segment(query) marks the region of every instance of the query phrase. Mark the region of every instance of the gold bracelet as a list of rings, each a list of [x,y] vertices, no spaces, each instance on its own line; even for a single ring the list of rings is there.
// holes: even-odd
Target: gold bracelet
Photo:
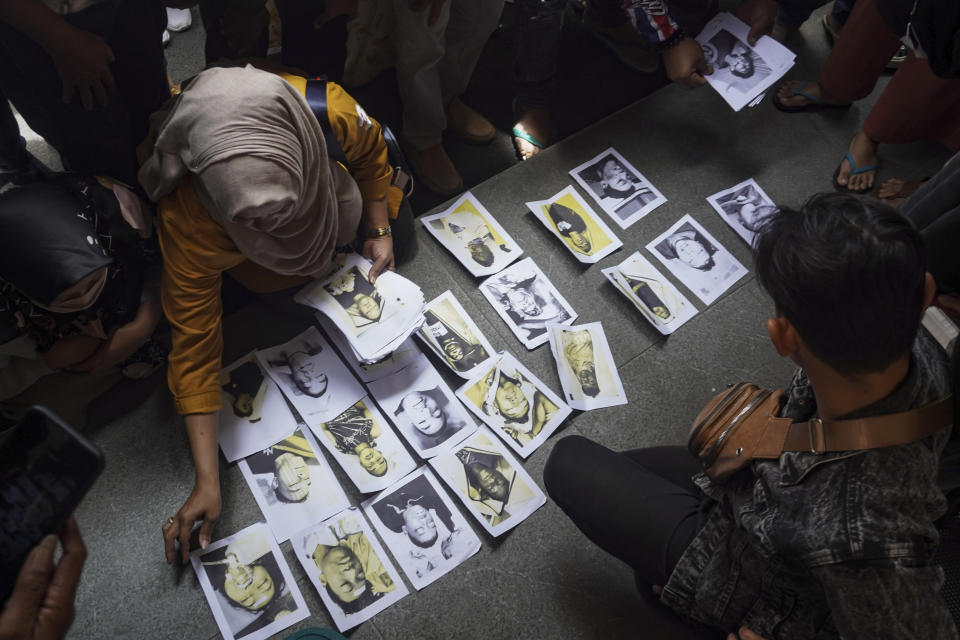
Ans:
[[[368,230],[367,235],[367,239],[375,239],[393,235],[392,234],[392,230],[390,226],[379,227],[372,229]]]

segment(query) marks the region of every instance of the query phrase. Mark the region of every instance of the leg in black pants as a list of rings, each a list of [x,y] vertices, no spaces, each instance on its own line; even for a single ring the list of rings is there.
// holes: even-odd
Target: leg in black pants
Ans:
[[[580,436],[569,436],[557,441],[544,469],[544,480],[548,493],[590,540],[634,569],[639,584],[664,586],[682,554],[704,523],[703,495],[690,479],[699,469],[699,463],[682,447],[656,447],[618,453]]]

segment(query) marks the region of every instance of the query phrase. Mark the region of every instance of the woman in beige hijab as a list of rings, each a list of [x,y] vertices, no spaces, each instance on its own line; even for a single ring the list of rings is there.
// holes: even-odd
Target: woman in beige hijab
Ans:
[[[190,529],[201,518],[200,543],[205,547],[221,509],[217,459],[217,419],[221,404],[219,376],[222,350],[220,285],[225,270],[255,293],[279,291],[328,274],[338,251],[364,236],[362,253],[374,262],[369,278],[395,266],[387,198],[392,175],[379,125],[337,85],[327,85],[329,123],[350,163],[350,172],[328,157],[321,128],[303,96],[305,79],[248,68],[213,68],[199,74],[163,114],[152,153],[140,169],[139,180],[149,196],[158,202],[158,236],[164,256],[162,304],[173,331],[168,380],[178,411],[184,415],[197,474],[193,492],[175,516],[168,519],[163,528],[168,563],[173,561],[177,539],[184,563],[188,557]]]

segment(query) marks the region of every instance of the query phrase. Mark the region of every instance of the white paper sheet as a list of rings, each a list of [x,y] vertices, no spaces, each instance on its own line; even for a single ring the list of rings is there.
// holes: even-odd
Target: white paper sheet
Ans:
[[[568,250],[581,262],[591,264],[599,261],[621,247],[623,244],[571,185],[546,200],[527,202],[526,205],[538,220],[559,239]]]
[[[576,167],[569,172],[573,178],[621,228],[625,229],[667,201],[663,194],[618,152],[612,147]]]
[[[707,200],[725,222],[752,247],[757,233],[768,218],[779,211],[778,207],[755,181],[751,178],[736,185],[707,197]]]
[[[600,322],[567,327],[553,324],[549,329],[551,350],[554,356],[565,400],[571,407],[582,410],[590,410],[625,404],[628,402],[616,365]]]
[[[425,322],[416,335],[455,373],[462,378],[469,378],[492,358],[496,357],[496,352],[453,294],[448,290],[427,304],[424,312]]]
[[[607,279],[630,300],[647,320],[662,334],[669,335],[695,315],[698,311],[681,292],[645,258],[637,251],[619,264],[602,270]]]

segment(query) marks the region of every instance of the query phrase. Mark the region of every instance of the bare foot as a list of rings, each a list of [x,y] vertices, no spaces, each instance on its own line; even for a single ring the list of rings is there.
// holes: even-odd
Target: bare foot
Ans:
[[[874,169],[851,175],[852,168],[845,157],[841,162],[837,180],[838,184],[850,191],[860,192],[868,190],[873,187],[877,171]],[[851,141],[848,150],[858,168],[876,164],[878,160],[877,154],[878,144],[872,140],[861,130],[854,137]]]
[[[918,179],[909,179],[891,178],[881,183],[877,191],[877,198],[883,200],[892,206],[898,206],[906,199],[920,188],[920,187],[928,178]]]
[[[795,91],[799,89],[819,100],[822,104],[839,105],[843,105],[847,104],[824,93],[818,82],[810,81],[794,80],[781,85],[777,92],[777,97],[781,103],[786,107],[795,108],[801,108],[815,103],[809,99],[802,95],[796,95]]]
[[[514,126],[514,130],[522,132],[543,145],[539,146],[522,137],[514,135],[513,141],[518,154],[522,160],[527,160],[536,155],[545,147],[552,143],[552,118],[551,113],[548,109],[540,108],[529,108],[522,111]]]

